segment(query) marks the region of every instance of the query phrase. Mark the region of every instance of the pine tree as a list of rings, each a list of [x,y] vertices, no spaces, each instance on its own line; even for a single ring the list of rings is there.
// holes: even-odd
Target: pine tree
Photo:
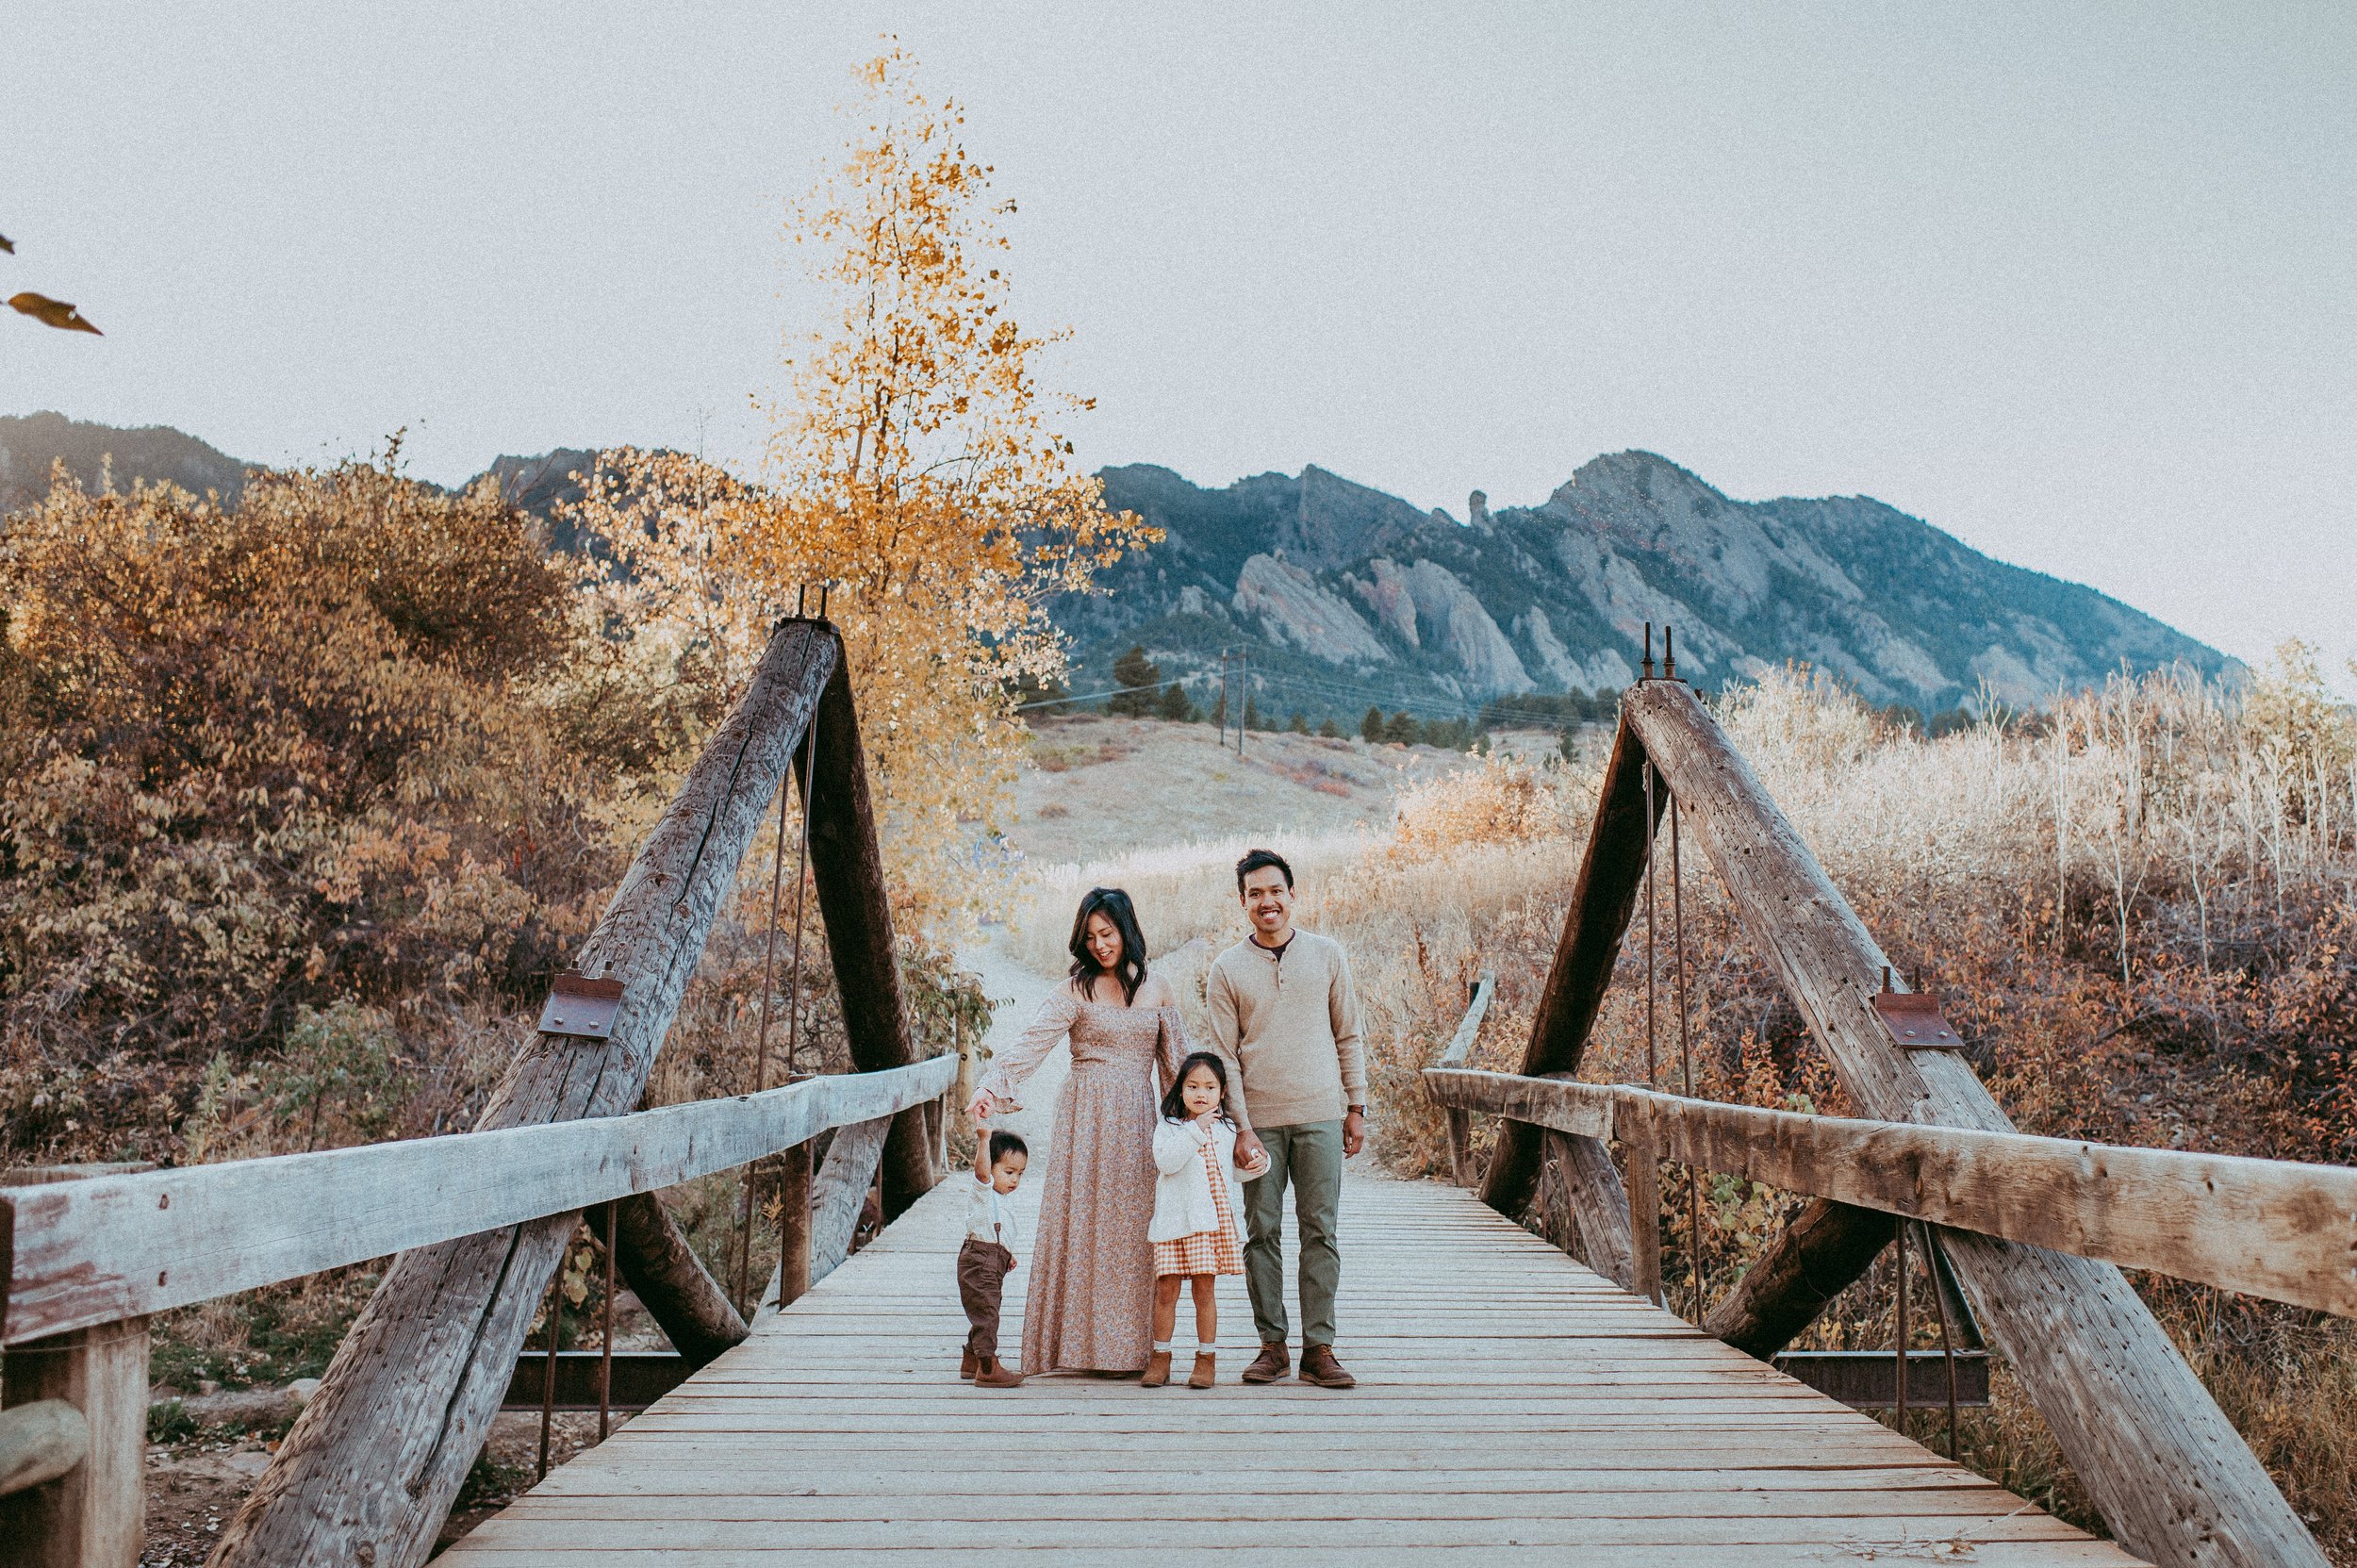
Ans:
[[[1289,724],[1290,731],[1294,734],[1305,734],[1310,733],[1305,714],[1297,710],[1292,715]]]
[[[1227,693],[1223,690],[1216,700],[1211,712],[1211,721],[1224,729],[1228,721],[1228,716]]]
[[[1159,716],[1165,720],[1186,722],[1195,720],[1198,715],[1184,685],[1178,681],[1172,681],[1164,687],[1159,704]]]
[[[1371,705],[1362,720],[1360,728],[1361,738],[1370,743],[1382,743],[1387,737],[1385,719],[1378,706]]]
[[[1257,698],[1248,692],[1244,710],[1243,727],[1248,730],[1260,730],[1263,728],[1263,721],[1257,704]]]
[[[1158,710],[1159,695],[1155,688],[1162,680],[1160,668],[1147,658],[1141,644],[1133,646],[1114,661],[1112,673],[1115,693],[1107,702],[1108,710],[1115,714],[1135,718],[1150,717]]]
[[[1327,717],[1321,721],[1316,733],[1322,738],[1340,738],[1342,733],[1331,717]]]
[[[1411,745],[1416,743],[1419,734],[1418,726],[1415,719],[1403,710],[1394,713],[1386,726],[1384,738],[1397,744]]]

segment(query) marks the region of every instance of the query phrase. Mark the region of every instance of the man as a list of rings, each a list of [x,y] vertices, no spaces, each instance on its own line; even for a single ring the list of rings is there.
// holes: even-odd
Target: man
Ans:
[[[1299,1237],[1298,1296],[1304,1320],[1301,1379],[1328,1389],[1356,1386],[1332,1350],[1339,1263],[1336,1230],[1343,1162],[1363,1147],[1366,1120],[1366,1078],[1356,1002],[1346,961],[1339,943],[1293,926],[1294,878],[1287,861],[1274,851],[1256,848],[1236,867],[1240,901],[1252,932],[1214,960],[1205,987],[1214,1042],[1229,1067],[1228,1113],[1240,1129],[1235,1154],[1240,1170],[1266,1167],[1246,1188],[1245,1272],[1261,1349],[1243,1380],[1266,1384],[1290,1372],[1288,1324],[1281,1268],[1283,1201],[1289,1181],[1294,1189]]]

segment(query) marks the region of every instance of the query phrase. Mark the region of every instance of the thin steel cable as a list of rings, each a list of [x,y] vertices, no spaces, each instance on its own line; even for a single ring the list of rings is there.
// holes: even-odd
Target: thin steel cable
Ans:
[[[1691,1099],[1695,1093],[1690,1058],[1688,960],[1683,939],[1682,868],[1679,801],[1673,791],[1669,802],[1672,853],[1673,975],[1678,1031],[1678,1045],[1684,1095]],[[1705,1312],[1706,1293],[1699,1197],[1699,1172],[1690,1165],[1687,1168],[1695,1320],[1699,1323]]]
[[[1936,1244],[1928,1224],[1918,1222],[1919,1241],[1930,1270],[1939,1326],[1940,1343],[1947,1380],[1947,1429],[1949,1456],[1953,1463],[1958,1461],[1958,1389],[1956,1364],[1949,1315],[1946,1291],[1943,1287]]]

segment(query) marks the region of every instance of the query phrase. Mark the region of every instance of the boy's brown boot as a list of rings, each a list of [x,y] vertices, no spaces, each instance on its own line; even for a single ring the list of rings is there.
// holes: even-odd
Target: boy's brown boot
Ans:
[[[1021,1375],[1008,1370],[1001,1360],[994,1357],[982,1360],[974,1380],[977,1387],[1012,1388],[1020,1386],[1024,1379]]]
[[[1166,1385],[1169,1379],[1172,1359],[1171,1353],[1166,1350],[1156,1350],[1151,1353],[1142,1380],[1142,1387],[1158,1388]]]
[[[979,1360],[970,1346],[962,1347],[960,1375],[963,1379],[971,1380],[976,1378],[980,1369]]]
[[[1193,1369],[1185,1386],[1194,1389],[1206,1389],[1213,1387],[1216,1355],[1211,1352],[1198,1352],[1195,1357]]]
[[[1268,1383],[1285,1377],[1290,1370],[1289,1347],[1282,1342],[1264,1343],[1258,1357],[1242,1374],[1242,1380],[1247,1383]]]

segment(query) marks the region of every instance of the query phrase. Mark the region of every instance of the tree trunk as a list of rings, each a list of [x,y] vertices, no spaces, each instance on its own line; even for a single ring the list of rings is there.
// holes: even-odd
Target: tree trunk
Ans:
[[[538,1302],[579,1218],[569,1213],[401,1254],[340,1346],[322,1383],[212,1556],[219,1568],[321,1561],[402,1568],[423,1561],[498,1410]],[[708,744],[636,856],[577,961],[582,972],[621,980],[625,993],[609,1040],[542,1033],[509,1069],[477,1124],[486,1129],[622,1114],[636,1105],[721,904],[824,688],[839,672],[839,645],[831,627],[790,620],[772,638],[739,705]]]

